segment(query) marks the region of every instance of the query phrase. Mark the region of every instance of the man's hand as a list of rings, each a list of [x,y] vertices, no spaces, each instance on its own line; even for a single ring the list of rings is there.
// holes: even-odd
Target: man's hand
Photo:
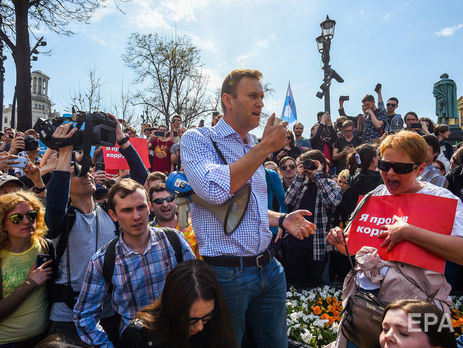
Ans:
[[[24,137],[20,136],[17,136],[17,137],[13,139],[11,143],[9,152],[12,154],[16,154],[21,151],[25,148]]]
[[[28,158],[28,162],[23,170],[26,177],[27,177],[33,182],[36,187],[39,187],[43,182],[41,177],[40,168],[33,163],[29,157]]]
[[[19,162],[15,162],[15,159],[19,158],[18,157],[18,156],[12,154],[5,151],[0,153],[0,170],[3,170],[10,167],[8,166],[12,164],[16,164]]]
[[[105,181],[106,176],[105,171],[97,171],[92,174],[94,178],[95,182],[95,184],[99,184],[103,185]]]
[[[326,241],[335,247],[339,251],[345,255],[347,255],[346,248],[345,250],[344,237],[346,240],[346,244],[348,237],[348,233],[344,232],[340,227],[336,227],[332,229],[331,229],[328,234],[326,238]]]
[[[317,168],[312,170],[306,169],[304,168],[303,163],[304,162],[298,162],[297,165],[298,174],[304,175],[307,177],[312,178],[318,171],[322,171],[323,170],[323,166],[319,161],[311,159],[313,163],[317,165]]]
[[[277,125],[273,125],[275,118],[275,113],[273,113],[268,120],[262,136],[262,140],[261,143],[265,145],[265,147],[269,154],[276,151],[282,149],[285,144],[286,138],[286,128],[287,122],[282,122]]]
[[[316,225],[305,219],[304,216],[310,216],[313,214],[307,210],[296,210],[295,212],[289,213],[283,221],[283,228],[289,233],[298,239],[302,240],[314,234],[315,228],[316,230]]]
[[[45,164],[41,168],[41,175],[45,175],[47,173],[51,172],[56,169],[56,168],[58,161],[58,153],[56,152],[51,155],[50,156]]]

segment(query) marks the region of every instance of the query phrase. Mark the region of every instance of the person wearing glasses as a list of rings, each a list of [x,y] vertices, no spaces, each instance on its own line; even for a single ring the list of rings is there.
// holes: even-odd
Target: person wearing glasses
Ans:
[[[150,347],[156,348],[173,347],[211,347],[232,348],[237,347],[229,314],[218,282],[213,271],[205,262],[198,260],[189,260],[178,265],[168,274],[162,294],[156,301],[137,312],[134,319],[121,335],[119,347],[141,348]]]
[[[380,146],[380,159],[378,165],[384,184],[375,189],[373,196],[382,196],[393,195],[407,201],[407,194],[421,194],[448,198],[456,201],[454,218],[451,223],[453,227],[450,235],[445,235],[410,224],[402,219],[395,217],[395,224],[381,225],[381,231],[382,247],[389,251],[402,241],[408,241],[442,258],[461,265],[463,264],[463,205],[461,201],[450,191],[427,182],[417,181],[426,166],[427,145],[424,139],[415,132],[402,131],[387,137]],[[345,281],[343,298],[346,299],[356,291],[355,277],[362,289],[375,293],[379,301],[386,304],[400,297],[407,298],[429,299],[443,311],[449,312],[449,295],[451,288],[443,274],[421,268],[401,262],[385,261],[376,254],[372,248],[367,249],[363,248],[357,254],[356,274],[349,273]],[[343,235],[348,240],[350,231],[345,231],[338,227],[330,231],[326,240],[344,254],[347,254],[344,244]],[[341,328],[338,335],[338,347],[343,347],[345,342]],[[420,210],[420,205],[413,208]]]
[[[349,154],[354,151],[354,148],[362,144],[364,140],[360,137],[354,135],[354,131],[355,127],[354,123],[350,119],[343,122],[341,129],[342,135],[334,142],[332,158],[333,158],[336,169],[336,174],[339,174],[342,170],[346,168],[346,159]]]
[[[1,223],[0,234],[0,346],[15,347],[31,347],[40,340],[42,335],[48,327],[48,303],[46,295],[45,282],[51,278],[52,274],[51,259],[41,265],[37,264],[39,254],[48,254],[48,244],[44,239],[47,229],[44,220],[44,208],[40,201],[33,193],[21,190],[0,196],[0,219]]]
[[[286,130],[286,137],[285,144],[282,149],[276,151],[268,156],[269,160],[273,161],[277,163],[284,157],[288,156],[296,160],[297,158],[302,152],[300,148],[296,146],[296,141],[293,132],[290,130]]]
[[[285,192],[290,186],[296,177],[297,173],[297,168],[296,161],[293,157],[286,156],[281,159],[279,164],[280,172],[282,179],[283,188]]]
[[[154,217],[153,221],[150,224],[150,226],[157,227],[169,227],[181,231],[198,259],[200,257],[195,235],[190,219],[188,222],[188,226],[182,229],[179,228],[179,220],[177,216],[177,206],[175,202],[175,196],[168,192],[164,183],[159,183],[151,188],[149,194],[150,202],[151,204],[150,209]]]
[[[398,99],[395,97],[390,97],[387,101],[385,109],[385,107],[381,92],[381,88],[380,86],[377,92],[378,96],[378,108],[385,111],[387,116],[386,125],[384,131],[390,132],[394,132],[402,130],[404,126],[404,123],[401,115],[396,113],[397,108],[399,103]]]

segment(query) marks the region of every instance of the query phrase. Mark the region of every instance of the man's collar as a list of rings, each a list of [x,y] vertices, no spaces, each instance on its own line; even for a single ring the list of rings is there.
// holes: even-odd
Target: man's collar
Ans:
[[[232,126],[230,126],[222,117],[217,124],[217,125],[213,127],[218,133],[224,137],[230,136],[234,134],[239,137],[241,138],[241,135],[238,134],[235,129],[234,130]],[[249,133],[248,133],[245,138],[246,143],[250,144],[251,140],[251,137]]]

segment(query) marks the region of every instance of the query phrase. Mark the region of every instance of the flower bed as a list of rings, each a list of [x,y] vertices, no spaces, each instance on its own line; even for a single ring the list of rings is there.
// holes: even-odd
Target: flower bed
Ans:
[[[287,318],[288,336],[290,340],[302,343],[315,348],[322,347],[335,340],[341,317],[342,305],[341,303],[342,291],[326,286],[322,288],[317,288],[310,290],[304,290],[296,291],[293,287],[287,292]],[[452,320],[452,324],[455,330],[457,336],[463,334],[463,297],[453,297]]]

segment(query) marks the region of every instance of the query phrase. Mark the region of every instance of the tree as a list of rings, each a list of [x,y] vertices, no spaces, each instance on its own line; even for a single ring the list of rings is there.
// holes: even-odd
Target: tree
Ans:
[[[157,34],[145,34],[133,33],[129,39],[123,59],[128,66],[134,70],[137,83],[142,85],[134,95],[134,103],[149,109],[148,120],[153,124],[155,119],[160,117],[168,125],[171,117],[177,114],[181,115],[185,126],[189,126],[195,119],[212,110],[206,94],[207,80],[202,71],[202,65],[200,61],[200,51],[192,44],[190,39],[185,36],[175,39],[162,38]]]
[[[128,125],[135,126],[135,122],[138,121],[134,111],[133,106],[131,102],[131,98],[129,89],[124,89],[124,83],[122,79],[120,99],[116,102],[112,102],[111,108],[110,112],[114,114],[117,118],[122,119],[126,121]]]
[[[0,7],[0,39],[4,41],[10,49],[16,66],[16,93],[18,104],[18,119],[17,128],[23,131],[32,127],[31,93],[31,82],[30,59],[31,54],[30,39],[30,31],[37,30],[45,28],[58,34],[70,36],[73,32],[65,28],[72,23],[87,23],[96,9],[104,5],[104,0],[7,0],[1,2]],[[122,2],[127,0],[114,0]]]
[[[71,104],[77,107],[79,110],[89,112],[102,111],[102,107],[101,88],[103,84],[100,77],[97,72],[96,68],[88,69],[88,80],[89,84],[87,88],[82,89],[79,81],[79,87],[71,96]]]

